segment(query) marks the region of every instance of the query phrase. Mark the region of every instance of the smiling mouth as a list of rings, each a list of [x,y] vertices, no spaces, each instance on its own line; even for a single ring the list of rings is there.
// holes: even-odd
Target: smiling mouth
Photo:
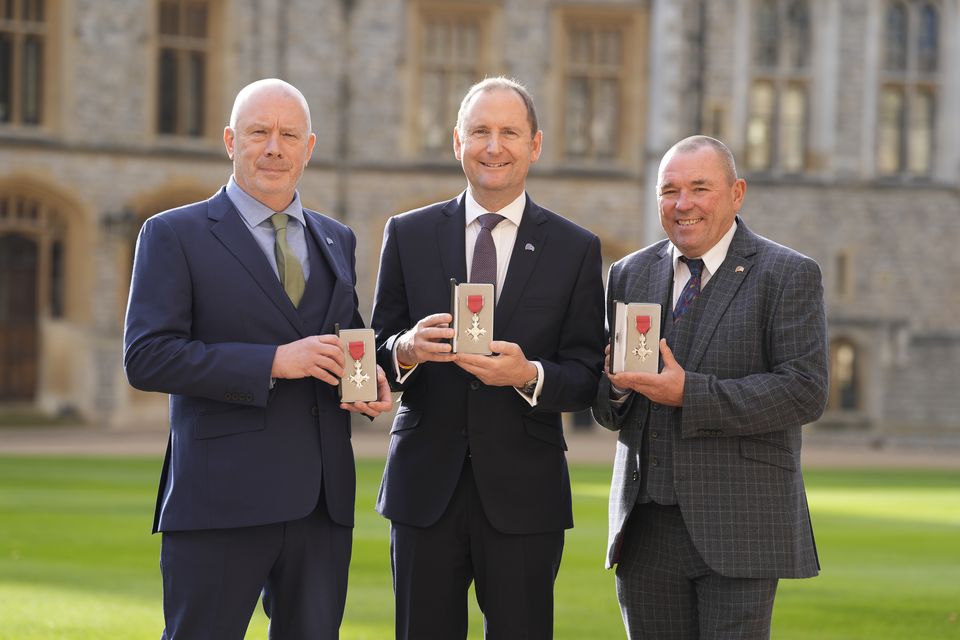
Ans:
[[[500,163],[491,163],[481,162],[482,165],[489,168],[501,168],[507,166],[509,163],[504,162]]]
[[[697,218],[693,219],[678,220],[676,221],[679,226],[684,227],[689,227],[694,225],[702,221],[702,218]]]

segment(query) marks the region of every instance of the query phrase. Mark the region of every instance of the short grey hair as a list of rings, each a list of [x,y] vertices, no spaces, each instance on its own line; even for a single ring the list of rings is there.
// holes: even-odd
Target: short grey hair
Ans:
[[[729,185],[735,183],[738,179],[734,156],[730,149],[721,141],[705,135],[694,135],[681,140],[672,146],[663,156],[663,161],[674,154],[693,152],[705,147],[711,147],[720,161]],[[664,164],[661,160],[661,169]]]
[[[516,80],[503,76],[498,76],[485,79],[475,84],[469,89],[461,102],[457,117],[456,127],[462,138],[464,134],[464,118],[469,104],[475,96],[486,91],[502,89],[514,91],[523,101],[527,111],[528,122],[531,129],[531,137],[534,137],[539,130],[538,119],[532,97],[526,87]]]

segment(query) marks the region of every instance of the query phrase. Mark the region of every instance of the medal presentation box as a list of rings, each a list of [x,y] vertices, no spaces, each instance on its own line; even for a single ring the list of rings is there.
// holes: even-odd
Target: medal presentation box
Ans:
[[[486,283],[457,283],[455,279],[451,279],[451,312],[455,334],[452,341],[452,352],[490,355],[492,352],[489,345],[493,338],[493,323],[495,302],[493,285]]]
[[[340,330],[338,325],[336,331],[341,343],[345,358],[344,369],[344,374],[340,381],[339,388],[340,397],[342,402],[373,401],[377,400],[377,389],[375,343],[374,331],[370,329],[346,329]]]
[[[640,372],[657,373],[659,369],[659,348],[661,317],[661,305],[653,303],[627,303],[620,301],[614,301],[614,327],[611,333],[611,373],[632,372]]]

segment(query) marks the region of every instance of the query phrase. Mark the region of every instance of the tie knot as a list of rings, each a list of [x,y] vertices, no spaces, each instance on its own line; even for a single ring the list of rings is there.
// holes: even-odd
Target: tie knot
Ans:
[[[682,256],[678,259],[687,265],[692,277],[696,278],[700,278],[704,265],[703,259],[690,259],[684,256]]]
[[[288,220],[288,215],[285,213],[279,212],[281,213],[276,213],[271,216],[270,220],[275,230],[281,230],[286,229]]]
[[[491,230],[503,220],[505,219],[503,215],[492,213],[481,214],[477,219],[482,228],[487,230]]]

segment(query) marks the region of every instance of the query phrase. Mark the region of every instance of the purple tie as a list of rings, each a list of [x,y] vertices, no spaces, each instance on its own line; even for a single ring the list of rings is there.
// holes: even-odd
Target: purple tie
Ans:
[[[479,283],[489,283],[497,286],[497,259],[496,248],[492,236],[492,229],[503,220],[504,216],[492,213],[481,214],[477,219],[481,227],[475,243],[470,278],[470,282]]]
[[[690,259],[682,256],[678,259],[687,265],[691,275],[684,287],[673,309],[673,320],[675,324],[692,304],[700,293],[701,285],[701,276],[704,265],[703,259]]]

